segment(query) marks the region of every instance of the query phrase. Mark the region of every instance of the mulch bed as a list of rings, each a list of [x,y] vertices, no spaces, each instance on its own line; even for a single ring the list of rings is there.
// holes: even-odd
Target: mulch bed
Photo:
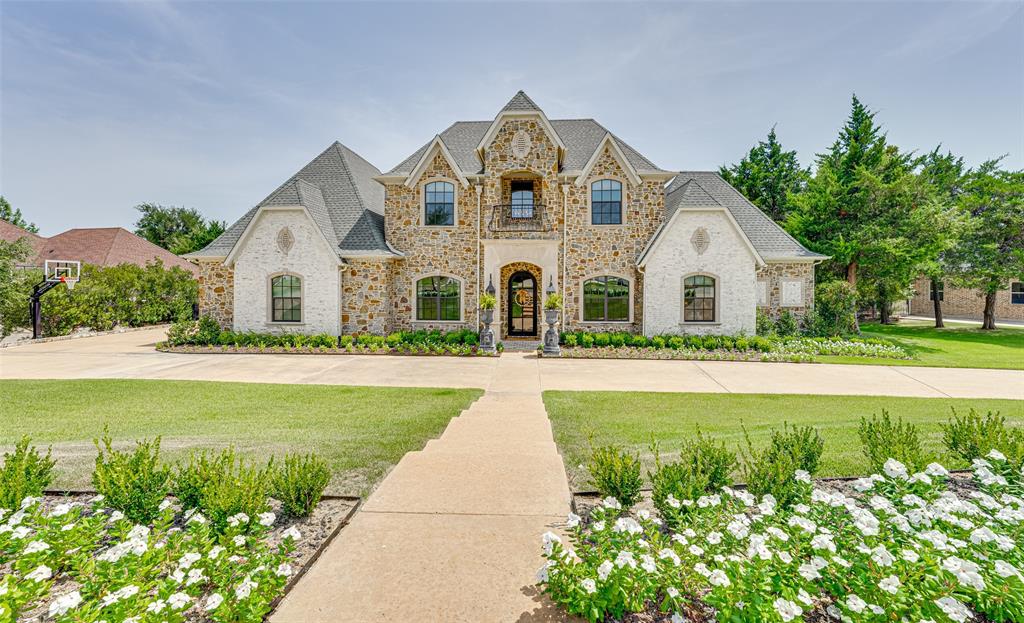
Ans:
[[[158,345],[156,349],[162,352],[194,354],[277,354],[300,355],[360,355],[383,356],[416,356],[439,357],[493,357],[500,356],[500,352],[490,353],[480,350],[475,350],[468,354],[462,354],[426,352],[410,352],[395,350],[373,350],[355,347],[351,350],[343,348],[325,348],[315,347],[303,348],[269,347],[204,346],[178,346]]]

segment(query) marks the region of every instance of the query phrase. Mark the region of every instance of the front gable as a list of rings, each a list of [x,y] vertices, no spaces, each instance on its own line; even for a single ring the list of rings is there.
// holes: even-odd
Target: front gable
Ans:
[[[592,176],[612,176],[624,178],[632,185],[639,185],[641,181],[639,174],[626,157],[622,150],[609,132],[602,140],[599,146],[575,180],[575,185],[583,187]]]
[[[463,188],[468,188],[469,184],[451,153],[440,136],[436,136],[404,182],[407,188],[415,188],[422,177],[441,176],[456,180],[461,184]]]

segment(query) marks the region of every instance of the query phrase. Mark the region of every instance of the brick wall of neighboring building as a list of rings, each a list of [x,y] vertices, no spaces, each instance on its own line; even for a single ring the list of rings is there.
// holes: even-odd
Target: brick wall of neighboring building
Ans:
[[[984,295],[978,290],[952,287],[947,281],[943,287],[942,312],[944,316],[982,320],[984,305]],[[1009,320],[1024,321],[1024,304],[1012,304],[1011,299],[1011,282],[1006,283],[1006,288],[999,291],[996,296],[995,314],[997,320]],[[910,314],[932,317],[934,313],[934,306],[929,296],[930,284],[927,278],[919,277],[914,285],[915,294],[910,300]]]
[[[197,262],[199,275],[197,279],[199,286],[198,302],[200,315],[213,317],[223,329],[231,329],[233,325],[234,279],[234,274],[232,269],[226,266],[219,260]]]
[[[756,283],[758,306],[765,310],[771,317],[776,318],[785,309],[796,315],[802,315],[813,307],[815,282],[814,264],[810,262],[768,262],[767,265],[757,270]],[[786,301],[787,292],[795,298]]]

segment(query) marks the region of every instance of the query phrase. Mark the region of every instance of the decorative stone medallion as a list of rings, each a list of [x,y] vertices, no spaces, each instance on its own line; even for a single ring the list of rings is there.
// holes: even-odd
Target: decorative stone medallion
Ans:
[[[295,240],[294,236],[288,227],[283,227],[277,234],[276,240],[278,247],[283,254],[287,255],[290,251],[294,244]]]
[[[511,150],[514,157],[519,158],[523,158],[529,153],[532,143],[530,136],[525,130],[519,129],[514,135],[511,144]]]
[[[702,255],[707,249],[710,243],[710,236],[707,230],[703,227],[699,227],[694,232],[691,238],[691,242],[698,255]]]

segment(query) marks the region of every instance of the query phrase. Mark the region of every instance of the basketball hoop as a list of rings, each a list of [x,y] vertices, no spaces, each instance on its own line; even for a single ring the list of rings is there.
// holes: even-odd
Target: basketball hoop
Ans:
[[[34,286],[29,299],[30,310],[33,332],[33,340],[42,336],[41,310],[41,297],[51,289],[61,284],[65,285],[69,291],[73,290],[80,278],[81,262],[76,260],[44,260],[44,279]]]
[[[74,288],[78,280],[73,279],[69,279],[65,276],[60,276],[60,282],[67,286],[68,291],[73,291]]]

